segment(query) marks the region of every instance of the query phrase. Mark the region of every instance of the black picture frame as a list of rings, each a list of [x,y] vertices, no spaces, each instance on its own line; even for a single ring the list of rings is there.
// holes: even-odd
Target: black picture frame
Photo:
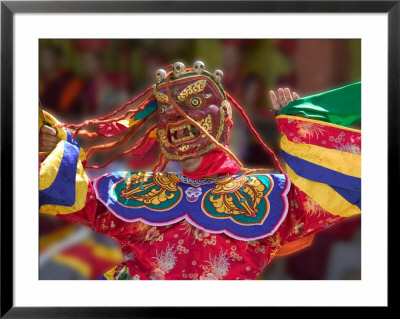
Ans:
[[[183,308],[160,308],[124,307],[120,308],[106,307],[70,307],[58,308],[38,307],[32,308],[14,307],[13,298],[13,201],[9,200],[13,195],[13,50],[13,21],[15,13],[92,13],[153,12],[162,13],[201,12],[224,13],[244,12],[251,13],[259,12],[274,13],[388,13],[388,110],[390,115],[388,119],[389,138],[388,169],[388,197],[389,209],[394,208],[395,186],[399,176],[399,128],[398,124],[400,95],[399,91],[400,75],[400,1],[150,1],[13,1],[1,1],[1,216],[1,311],[0,316],[6,318],[100,318],[165,317],[174,318],[187,315],[186,311],[191,312],[196,310]],[[213,316],[221,315],[225,310],[221,308],[212,310]],[[308,309],[299,309],[297,315]],[[388,302],[389,308],[391,303],[390,296]],[[394,223],[387,223],[394,228]]]

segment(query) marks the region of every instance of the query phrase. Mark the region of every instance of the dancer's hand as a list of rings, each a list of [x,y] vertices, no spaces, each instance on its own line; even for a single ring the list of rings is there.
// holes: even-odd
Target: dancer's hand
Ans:
[[[49,126],[45,125],[44,125],[40,128],[39,139],[39,151],[42,152],[51,152],[56,146],[60,140],[57,136],[57,131],[53,128]]]
[[[299,98],[300,97],[297,93],[293,92],[291,92],[289,88],[284,88],[286,89],[279,88],[277,92],[278,98],[276,95],[274,91],[270,90],[269,94],[273,109],[276,111],[278,111],[290,102]]]

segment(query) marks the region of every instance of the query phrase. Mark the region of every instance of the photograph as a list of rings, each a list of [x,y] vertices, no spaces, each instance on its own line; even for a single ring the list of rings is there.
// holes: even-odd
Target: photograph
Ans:
[[[390,219],[398,174],[399,62],[400,4],[396,1],[193,1],[1,1],[1,10],[1,246],[0,318],[79,318],[190,317],[192,313],[224,315],[228,306],[248,314],[248,307],[287,308],[298,313],[314,307],[389,307],[389,228],[395,225]]]
[[[40,217],[39,227],[40,279],[173,280],[229,280],[244,279],[275,280],[361,280],[361,39],[39,39],[39,193]]]

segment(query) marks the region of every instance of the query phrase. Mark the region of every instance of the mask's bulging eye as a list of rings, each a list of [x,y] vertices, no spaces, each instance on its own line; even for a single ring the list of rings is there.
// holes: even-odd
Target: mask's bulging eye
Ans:
[[[161,107],[160,105],[159,112],[162,114],[164,114],[166,110],[166,108],[163,104]]]
[[[190,102],[191,106],[195,107],[199,107],[201,105],[201,101],[200,98],[196,97],[197,98],[192,98]]]
[[[204,99],[201,95],[198,95],[191,97],[186,100],[186,103],[189,108],[191,108],[195,109],[199,108],[203,105],[204,101]]]

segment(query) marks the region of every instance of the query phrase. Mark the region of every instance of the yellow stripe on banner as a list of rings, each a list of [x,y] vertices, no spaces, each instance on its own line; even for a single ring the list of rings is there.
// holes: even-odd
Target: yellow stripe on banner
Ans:
[[[45,115],[46,122],[52,125],[53,126],[60,123],[56,118],[47,112],[45,111],[43,111],[44,117]],[[62,140],[67,140],[67,134],[66,130],[62,127],[56,127],[57,135],[58,138]]]
[[[350,203],[328,185],[323,183],[315,182],[309,180],[299,176],[286,164],[287,172],[288,176],[292,183],[305,193],[325,210],[331,214],[336,216],[347,217],[362,213],[357,206]]]
[[[343,126],[327,122],[298,116],[286,115],[280,115],[275,117],[277,118],[275,119],[285,118],[289,119],[296,120],[313,123],[322,125],[327,126],[338,128],[340,129],[349,131],[359,133],[361,134],[361,130],[350,128]]]
[[[80,152],[79,155],[78,160],[82,162],[85,160],[86,160],[86,154],[83,148],[80,148]]]
[[[361,155],[346,152],[338,150],[334,150],[314,145],[308,144],[296,143],[289,141],[287,137],[283,136],[281,139],[281,149],[287,153],[294,156],[325,168],[333,170],[343,174],[359,178],[361,178]]]
[[[63,157],[64,151],[64,142],[60,141],[55,148],[41,164],[40,172],[39,177],[39,190],[43,190],[51,186],[54,181],[56,177]]]
[[[151,138],[157,138],[157,132],[158,132],[157,128],[155,128],[149,133],[148,137]]]
[[[80,151],[78,165],[77,163],[76,184],[76,191],[75,196],[76,200],[72,207],[67,206],[51,205],[42,205],[40,208],[40,213],[44,213],[53,215],[60,214],[68,214],[76,212],[82,209],[85,205],[88,188],[89,179],[88,178],[80,160],[85,158],[85,154],[82,148]]]
[[[45,125],[46,120],[45,119],[42,108],[39,107],[39,132],[41,128],[44,124]]]
[[[108,247],[99,243],[98,243],[91,239],[88,239],[84,241],[80,244],[87,246],[91,249],[94,256],[101,259],[109,261],[115,263],[119,263],[123,261],[123,257],[121,251],[121,249],[119,248]]]
[[[114,275],[115,272],[118,266],[116,266],[114,267],[102,275],[108,280],[115,280]]]
[[[134,120],[133,118],[128,120],[128,119],[118,121],[117,123],[121,124],[128,128],[132,126],[136,123],[142,120]]]
[[[52,244],[57,241],[59,241],[63,238],[69,236],[76,228],[75,224],[70,226],[64,227],[61,229],[57,230],[45,235],[41,235],[39,239],[39,251],[43,251],[46,249]]]
[[[53,255],[52,260],[60,264],[68,266],[74,269],[79,273],[86,279],[90,278],[92,274],[92,270],[90,265],[89,264],[84,262],[80,259],[79,258],[70,256],[64,255],[61,253],[60,253]]]
[[[60,123],[55,117],[43,110],[40,111],[43,111],[39,113],[39,131],[42,125],[44,125],[44,122],[51,124],[51,126],[53,126]],[[61,140],[67,140],[67,133],[65,129],[61,127],[56,127],[57,135],[57,137]],[[52,153],[53,152],[39,152],[39,155],[48,155]],[[53,181],[55,177],[56,176],[53,176]],[[50,185],[53,182],[51,181]],[[45,188],[49,187],[47,186],[48,187],[43,187]],[[57,147],[59,143],[58,142]]]

